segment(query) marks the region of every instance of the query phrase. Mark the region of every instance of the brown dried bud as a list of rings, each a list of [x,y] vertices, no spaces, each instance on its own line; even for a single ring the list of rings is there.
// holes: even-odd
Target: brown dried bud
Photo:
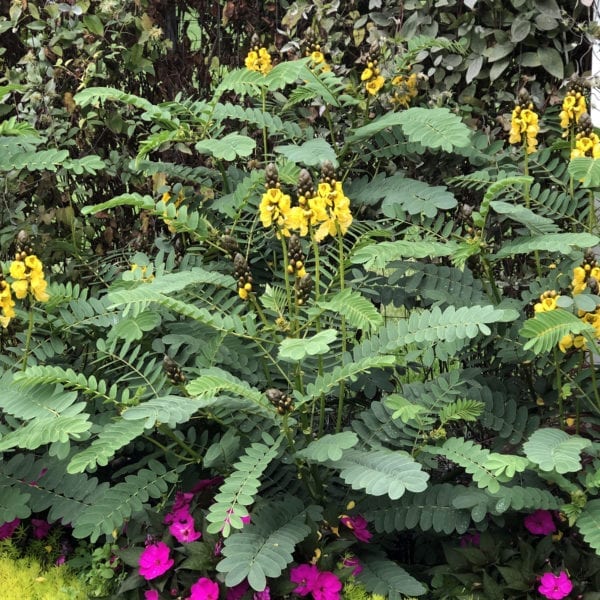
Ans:
[[[274,163],[269,163],[265,169],[265,184],[267,189],[273,189],[278,187],[279,183],[278,169]]]
[[[163,368],[169,379],[174,385],[179,385],[185,383],[186,378],[183,372],[178,364],[172,359],[168,356],[164,354],[163,361]]]

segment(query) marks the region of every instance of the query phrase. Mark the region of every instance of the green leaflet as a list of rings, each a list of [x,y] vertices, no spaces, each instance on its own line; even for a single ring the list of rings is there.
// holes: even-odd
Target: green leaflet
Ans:
[[[545,428],[533,433],[523,447],[526,456],[529,460],[538,465],[542,471],[555,471],[560,474],[579,471],[581,467],[580,456],[581,451],[590,446],[592,441],[576,435],[569,434],[559,429]]]

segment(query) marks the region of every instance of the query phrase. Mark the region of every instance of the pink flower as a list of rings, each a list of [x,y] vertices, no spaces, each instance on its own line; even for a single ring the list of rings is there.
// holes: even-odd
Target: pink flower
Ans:
[[[240,517],[243,524],[249,524],[251,521],[251,516],[249,515],[244,516]]]
[[[139,557],[139,574],[147,580],[150,580],[160,576],[170,569],[174,565],[174,560],[170,558],[170,548],[162,541],[155,544],[148,545]]]
[[[31,522],[33,529],[33,535],[37,540],[42,539],[46,537],[51,529],[51,525],[46,521],[42,519],[38,519],[32,518]]]
[[[218,584],[205,577],[203,577],[191,586],[191,595],[185,600],[218,600],[219,594],[219,588]]]
[[[563,571],[557,576],[550,572],[542,574],[541,581],[538,592],[548,599],[551,600],[560,600],[569,595],[573,588],[573,585],[567,574]]]
[[[154,590],[148,590],[144,592],[144,599],[147,600],[159,600],[159,595],[158,591]]]
[[[259,592],[255,592],[253,595],[253,600],[271,600],[270,593],[270,588],[267,586],[263,591]]]
[[[347,527],[352,530],[356,538],[360,541],[367,542],[371,539],[372,535],[368,530],[368,522],[360,514],[352,517],[343,514],[340,518],[340,522]]]
[[[319,572],[316,582],[313,584],[312,593],[314,600],[339,600],[340,596],[340,591],[342,588],[342,584],[338,577],[333,573],[328,571]]]
[[[243,580],[242,582],[231,588],[227,588],[226,600],[239,600],[245,594],[249,587],[247,580]]]
[[[173,520],[169,528],[170,533],[181,543],[189,543],[195,541],[201,537],[201,533],[196,531],[194,527],[195,523],[192,515],[185,509],[180,509],[174,516]]]
[[[66,561],[66,556],[63,554],[56,559],[55,564],[57,566],[59,566],[65,563]]]
[[[15,519],[9,522],[5,522],[4,524],[0,526],[0,540],[6,539],[11,537],[20,524],[21,522],[19,518],[15,518]]]
[[[299,585],[292,591],[302,597],[311,593],[319,575],[319,570],[315,565],[307,564],[303,564],[291,569],[290,576],[290,581]]]
[[[549,510],[538,509],[533,513],[524,518],[524,525],[527,530],[534,535],[545,535],[550,534],[556,531],[556,526]]]
[[[342,566],[344,567],[353,569],[351,575],[355,576],[362,572],[363,568],[360,563],[359,559],[355,556],[350,555],[343,558],[342,562]]]

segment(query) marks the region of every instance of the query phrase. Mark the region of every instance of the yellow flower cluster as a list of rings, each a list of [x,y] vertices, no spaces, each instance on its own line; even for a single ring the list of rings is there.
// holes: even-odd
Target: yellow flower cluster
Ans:
[[[38,257],[32,254],[28,255],[24,253],[20,253],[10,266],[10,275],[14,280],[11,287],[18,299],[24,299],[30,292],[38,302],[45,302],[50,298],[46,291],[47,283],[44,277],[43,266]]]
[[[8,327],[9,322],[15,315],[14,307],[15,303],[12,297],[10,285],[4,280],[0,273],[0,325],[5,328]]]
[[[298,231],[301,236],[306,236],[310,227],[317,242],[324,240],[328,235],[335,236],[338,230],[345,235],[353,220],[349,200],[345,195],[340,181],[331,182],[321,182],[318,186],[316,194],[308,198],[300,195],[298,206],[291,207],[291,199],[289,195],[285,194],[278,188],[269,188],[263,195],[259,208],[260,219],[264,227],[277,226],[279,233],[289,237],[291,231]]]
[[[539,302],[534,305],[534,311],[537,313],[542,312],[546,312],[551,311],[557,308],[557,300],[561,297],[554,290],[543,292],[543,294],[540,297]]]
[[[361,74],[361,81],[365,82],[366,91],[371,95],[376,95],[384,85],[385,81],[384,77],[380,74],[380,70],[377,64],[377,60],[373,60],[368,62],[366,67]]]
[[[573,126],[577,124],[582,115],[587,112],[587,105],[585,96],[579,91],[573,90],[568,91],[563,101],[562,108],[560,115],[560,124],[563,129],[568,130]],[[563,136],[564,137],[568,136],[568,131],[564,131]]]
[[[573,278],[571,284],[573,297],[582,292],[589,286],[592,287],[593,292],[600,282],[600,267],[596,266],[595,261],[587,258],[581,266],[575,267],[573,271]],[[572,348],[586,350],[586,345],[585,338],[581,335],[567,334],[560,339],[558,346],[563,353]],[[589,312],[583,311],[579,311],[578,316],[584,322],[593,326],[595,331],[595,336],[600,340],[600,305],[593,311]]]
[[[287,223],[291,207],[291,197],[283,193],[279,187],[269,188],[263,194],[259,208],[259,213],[262,224],[266,228],[276,225],[278,229],[285,235],[289,235]]]
[[[571,158],[584,157],[600,158],[600,139],[596,133],[592,132],[587,134],[583,133],[578,133],[576,137],[575,146],[571,152]]]
[[[254,47],[248,54],[245,60],[245,66],[250,70],[259,72],[266,75],[272,70],[272,59],[270,54],[265,47]]]
[[[526,146],[526,150],[527,154],[535,152],[538,141],[537,137],[539,130],[538,116],[533,109],[533,104],[529,103],[525,109],[519,103],[514,109],[512,113],[509,143],[514,144],[525,142]]]
[[[11,263],[9,272],[14,281],[9,285],[0,272],[0,326],[7,328],[10,320],[15,317],[15,303],[12,297],[12,292],[17,299],[25,299],[30,293],[36,301],[45,302],[50,298],[46,290],[47,286],[43,271],[43,265],[37,256],[23,252],[19,252]]]
[[[397,88],[393,93],[391,100],[392,103],[408,108],[411,101],[418,95],[418,79],[416,73],[412,73],[409,75],[397,75],[392,81],[392,85]]]

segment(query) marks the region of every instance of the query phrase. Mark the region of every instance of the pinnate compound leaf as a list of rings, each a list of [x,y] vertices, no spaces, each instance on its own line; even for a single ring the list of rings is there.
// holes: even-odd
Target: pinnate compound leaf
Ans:
[[[337,337],[337,331],[330,329],[326,329],[308,338],[288,338],[282,341],[280,345],[278,357],[280,360],[293,361],[300,361],[309,356],[324,354],[329,351],[329,345],[334,342]]]
[[[217,568],[219,572],[226,573],[225,584],[229,589],[246,579],[254,591],[263,591],[267,584],[267,577],[275,578],[279,576],[288,564],[292,562],[294,549],[312,530],[306,523],[307,513],[303,511],[300,503],[291,498],[283,502],[271,503],[261,506],[260,511],[253,515],[253,523],[245,526],[243,531],[232,535],[225,541],[222,552],[225,558],[218,563]]]
[[[523,345],[525,350],[531,350],[537,354],[546,353],[556,348],[560,340],[569,333],[576,335],[583,335],[590,346],[596,347],[595,331],[592,325],[584,322],[569,311],[558,308],[557,309],[538,313],[533,318],[526,320],[520,331],[521,336],[529,340]]]
[[[312,442],[306,447],[296,453],[297,457],[311,461],[319,462],[336,461],[342,457],[344,451],[353,447],[358,443],[358,436],[353,432],[349,431],[346,431],[335,434],[327,434]]]
[[[380,496],[386,494],[392,499],[400,498],[406,491],[421,492],[426,489],[429,475],[422,471],[422,465],[414,460],[408,453],[383,449],[368,451],[350,449],[344,453],[343,458],[335,463],[335,467],[340,469],[340,477],[354,489],[364,489],[369,495]]]
[[[219,139],[207,139],[196,143],[195,148],[198,152],[211,155],[217,159],[222,159],[228,161],[232,161],[238,157],[245,157],[251,155],[256,146],[256,142],[250,137],[235,133],[230,133]]]
[[[370,593],[380,595],[391,600],[402,600],[403,596],[420,596],[426,593],[426,587],[396,563],[379,554],[375,553],[361,556],[361,564],[364,570],[356,577]]]
[[[221,533],[224,538],[228,538],[232,529],[240,529],[244,526],[241,519],[249,514],[245,507],[252,504],[260,486],[260,477],[271,462],[277,455],[282,438],[278,438],[271,446],[258,442],[251,444],[240,458],[233,466],[233,471],[221,485],[207,516],[208,526],[207,531],[214,534]]]
[[[274,147],[274,151],[283,155],[289,160],[295,163],[301,163],[310,166],[318,165],[327,160],[331,161],[336,168],[338,166],[337,158],[334,150],[328,142],[322,138],[315,138],[307,141],[300,145],[283,145]]]
[[[417,142],[428,148],[435,149],[439,148],[450,153],[456,147],[464,147],[470,144],[471,133],[468,127],[463,123],[459,117],[446,108],[439,108],[427,109],[419,107],[413,107],[404,111],[393,113],[388,113],[381,117],[374,119],[367,125],[357,128],[349,138],[350,142],[368,138],[389,127],[400,125],[410,142]]]
[[[573,247],[580,248],[585,248],[592,247],[600,243],[600,238],[595,235],[587,233],[555,233],[516,239],[513,241],[505,242],[502,247],[492,258],[496,260],[519,254],[526,254],[540,251],[559,252],[563,254],[569,254]]]
[[[359,292],[349,288],[345,288],[327,301],[322,301],[317,304],[322,307],[344,315],[348,324],[353,327],[369,333],[376,330],[383,324],[384,320],[382,315],[376,307]]]
[[[122,414],[124,421],[142,421],[145,428],[152,428],[158,423],[164,423],[174,428],[178,423],[187,422],[193,414],[204,405],[200,400],[172,395],[167,395],[155,398],[152,398],[137,405],[127,408]]]
[[[490,451],[471,441],[460,438],[450,438],[440,447],[426,447],[427,452],[444,456],[459,465],[465,468],[466,472],[472,475],[473,479],[477,484],[479,488],[488,488],[492,494],[500,490],[500,484],[493,472],[485,466],[490,455]]]
[[[409,258],[429,258],[453,255],[457,247],[456,243],[452,242],[443,242],[426,240],[414,242],[414,241],[399,240],[392,242],[382,242],[368,245],[357,248],[351,255],[351,261],[356,264],[364,264],[365,268],[369,270],[380,270],[385,268],[388,263],[402,259]]]
[[[576,157],[571,160],[568,167],[568,171],[571,176],[585,187],[596,187],[600,186],[600,161],[597,160],[591,157]]]
[[[585,540],[596,552],[600,556],[600,499],[595,499],[587,502],[582,512],[577,519],[576,523],[579,530]]]
[[[130,518],[132,514],[144,512],[147,507],[147,503],[150,498],[159,498],[165,495],[170,484],[178,480],[178,473],[182,467],[169,470],[155,460],[150,460],[147,468],[138,470],[135,475],[128,475],[124,481],[109,488],[99,497],[95,497],[93,503],[82,510],[73,521],[73,535],[80,539],[89,537],[93,543],[102,535],[110,535],[116,529],[120,528],[126,520]]]
[[[398,185],[388,191],[382,204],[382,211],[385,216],[392,218],[403,218],[406,211],[409,215],[422,214],[430,218],[435,217],[438,211],[454,208],[457,204],[455,197],[445,186],[432,186],[424,182],[408,178],[398,178]]]
[[[145,429],[145,424],[144,420],[131,421],[121,420],[106,425],[89,447],[73,456],[70,461],[67,467],[67,472],[71,474],[81,473],[96,466],[106,466],[115,453],[143,433]]]
[[[562,430],[551,428],[543,428],[533,433],[523,447],[526,457],[532,462],[538,465],[542,471],[555,471],[560,474],[579,471],[581,467],[580,452],[591,445],[591,441],[576,435],[569,434]]]

